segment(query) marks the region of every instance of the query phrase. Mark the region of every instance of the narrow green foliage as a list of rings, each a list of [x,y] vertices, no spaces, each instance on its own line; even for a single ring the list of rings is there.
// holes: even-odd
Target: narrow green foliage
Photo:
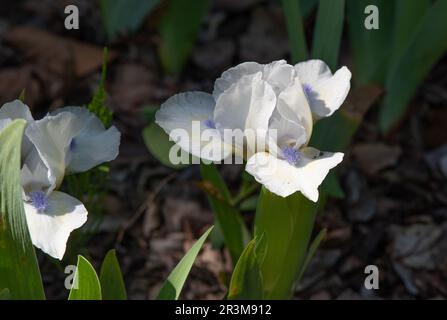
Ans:
[[[201,170],[203,181],[202,188],[208,195],[208,199],[215,215],[216,220],[218,223],[226,245],[230,252],[234,264],[236,263],[250,237],[246,227],[242,219],[239,211],[231,204],[232,200],[230,193],[225,183],[214,164],[206,165],[201,163]]]
[[[395,3],[394,21],[393,52],[392,57],[393,55],[392,63],[396,63],[403,53],[411,40],[412,37],[417,29],[419,23],[430,6],[430,0],[414,0],[410,1],[406,0],[396,0]]]
[[[73,286],[70,291],[68,300],[102,300],[101,291],[101,285],[95,270],[88,260],[83,257],[84,256],[79,255],[78,257],[77,268],[74,277],[73,282]]]
[[[88,106],[88,110],[93,113],[99,118],[106,128],[110,126],[112,119],[113,114],[110,110],[105,104],[106,98],[106,94],[105,85],[107,72],[108,50],[107,48],[104,48],[102,69],[101,76],[101,80],[99,86],[96,91],[91,102],[90,102]]]
[[[71,195],[81,200],[85,205],[89,212],[89,223],[83,228],[85,232],[89,228],[89,232],[93,234],[100,225],[102,218],[102,200],[106,192],[109,179],[109,174],[110,168],[108,163],[99,166],[87,172],[68,175],[65,178],[65,186]],[[100,83],[91,101],[87,106],[88,110],[94,114],[99,118],[106,128],[110,127],[112,119],[112,113],[106,105],[106,93],[105,86],[107,71],[108,49],[104,48],[103,62]],[[86,239],[83,235],[82,237],[75,237],[72,242],[82,246]],[[80,234],[76,231],[76,235]]]
[[[370,83],[383,84],[385,80],[392,51],[392,36],[393,22],[395,1],[385,0],[347,0],[347,16],[349,28],[350,43],[353,55],[353,61],[354,65],[353,72],[355,76],[354,80],[361,85]],[[364,10],[370,5],[376,5],[379,11],[379,30],[374,29],[370,30],[365,28],[365,19],[368,17]]]
[[[100,280],[102,296],[103,300],[126,300],[127,296],[124,282],[120,266],[116,256],[116,250],[110,250],[107,254],[103,262],[100,273]]]
[[[440,0],[434,3],[427,11],[419,23],[403,53],[390,70],[386,83],[387,95],[380,110],[379,119],[379,124],[382,131],[386,132],[392,128],[404,114],[407,106],[419,86],[435,63],[438,61],[447,50],[447,21],[446,17],[447,7],[447,1]]]
[[[45,298],[39,269],[35,253],[28,230],[22,199],[20,161],[22,137],[26,123],[24,120],[16,120],[0,132],[0,246],[0,290],[8,288],[8,295],[13,299],[43,299]],[[2,290],[4,296],[6,296],[7,292]]]
[[[157,300],[177,300],[182,290],[184,284],[188,276],[196,258],[205,241],[213,229],[211,226],[196,242],[181,260],[170,274],[168,278],[161,289],[157,298]]]
[[[320,0],[319,5],[316,24],[313,41],[312,58],[320,59],[326,62],[332,70],[336,69],[339,53],[344,21],[345,4],[345,0]]]
[[[19,96],[18,99],[19,100],[24,103],[25,101],[25,96],[26,90],[24,89],[26,88],[22,89],[22,91],[21,91]]]
[[[318,0],[300,0],[300,8],[302,15],[303,18],[307,17],[314,9],[316,6],[318,2]]]
[[[295,0],[282,0],[283,11],[286,19],[287,27],[288,31],[291,50],[292,62],[295,63],[308,59],[308,53],[306,41],[304,31],[302,19],[302,15],[300,11],[300,5],[299,1]]]
[[[262,276],[260,266],[262,264],[266,249],[265,238],[262,234],[261,237],[251,240],[246,247],[240,257],[236,265],[231,279],[228,296],[228,299],[233,300],[263,299],[263,289]]]
[[[327,229],[322,229],[315,238],[312,242],[310,246],[304,262],[297,280],[298,281],[301,279],[310,263],[311,260],[315,254],[321,242],[325,237],[327,232]]]
[[[171,0],[167,2],[166,11],[159,25],[159,31],[161,39],[161,44],[159,48],[159,55],[163,66],[166,71],[170,73],[179,73],[187,61],[193,49],[200,26],[205,16],[208,12],[211,4],[211,0]]]

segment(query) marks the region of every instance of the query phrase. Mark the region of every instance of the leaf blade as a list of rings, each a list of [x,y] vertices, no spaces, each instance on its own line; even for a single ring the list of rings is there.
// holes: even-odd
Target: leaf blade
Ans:
[[[118,260],[116,256],[116,251],[112,249],[107,253],[102,265],[100,272],[100,280],[102,296],[103,300],[127,300],[127,295],[125,286],[120,266]]]
[[[229,288],[228,299],[231,300],[259,300],[263,299],[263,286],[259,260],[263,260],[256,253],[256,248],[258,244],[258,239],[253,239],[248,244],[242,253],[236,265],[232,275]],[[264,241],[264,237],[261,237],[260,241]]]
[[[396,63],[390,71],[386,83],[386,88],[388,93],[379,111],[379,125],[382,132],[388,132],[394,124],[395,125],[404,114],[407,106],[420,84],[433,66],[447,49],[447,19],[445,19],[445,12],[447,12],[447,1],[436,1],[430,8],[421,20],[417,29],[410,42],[406,48],[402,56]]]
[[[241,217],[240,213],[236,208],[229,204],[231,200],[231,195],[223,180],[214,164],[206,165],[201,163],[201,173],[204,181],[209,184],[213,191],[208,193],[208,199],[212,208],[213,212],[222,232],[225,243],[229,250],[234,264],[238,261],[239,257],[243,251],[247,242],[250,237],[246,227]],[[211,195],[214,191],[215,195]]]
[[[161,37],[161,44],[158,51],[163,66],[166,71],[170,73],[176,73],[180,72],[187,61],[191,52],[193,49],[199,28],[205,15],[208,11],[211,5],[211,0],[197,0],[193,1],[183,0],[172,0],[168,2],[166,12],[161,21],[158,29]]]
[[[295,283],[303,264],[305,260],[316,214],[318,205],[305,198],[301,193],[297,192],[290,196],[285,198],[276,195],[263,188],[261,192],[255,219],[255,237],[261,237],[264,233],[266,244],[265,256],[261,265],[261,272],[263,281],[264,295],[264,299],[286,299],[290,298],[292,288]]]
[[[282,4],[284,15],[285,15],[288,32],[291,49],[292,62],[295,63],[308,59],[308,51],[304,31],[300,6],[299,2],[295,0],[282,0]]]
[[[45,296],[39,269],[35,253],[28,230],[23,204],[21,187],[20,164],[21,144],[23,133],[26,123],[24,120],[16,120],[0,132],[0,252],[0,288],[9,288],[10,296],[12,300],[21,299],[44,300]]]
[[[100,9],[103,22],[106,33],[109,39],[113,39],[120,33],[126,31],[134,32],[140,27],[145,17],[159,4],[160,0],[131,1],[125,0],[100,0]]]
[[[164,132],[162,128],[155,123],[151,123],[151,124],[145,127],[143,131],[143,138],[146,146],[153,156],[158,160],[164,165],[171,168],[176,169],[180,169],[189,166],[189,164],[175,164],[171,162],[169,155],[171,149],[175,144],[174,142],[169,140],[169,136]],[[181,158],[181,160],[188,160],[188,163],[191,163],[191,157],[188,155],[185,159]],[[185,152],[181,149],[182,154]]]
[[[95,270],[88,260],[83,257],[84,256],[79,255],[78,258],[77,266],[74,278],[74,282],[73,286],[70,291],[68,300],[100,300],[102,299],[100,282]]]
[[[208,236],[213,229],[213,225],[201,236],[181,260],[170,274],[165,282],[158,295],[156,299],[159,300],[177,300],[180,294],[184,284],[190,271],[197,256],[200,250]]]
[[[326,62],[333,71],[336,68],[337,64],[344,22],[345,0],[320,0],[318,9],[316,26],[314,33],[312,53],[312,58],[320,59]]]

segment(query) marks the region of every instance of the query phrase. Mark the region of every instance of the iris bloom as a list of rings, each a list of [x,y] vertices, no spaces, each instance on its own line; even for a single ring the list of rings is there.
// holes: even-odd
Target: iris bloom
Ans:
[[[0,130],[14,119],[21,118],[27,121],[24,140],[27,145],[25,152],[22,147],[22,179],[24,206],[28,227],[33,244],[54,258],[61,259],[65,253],[67,240],[72,231],[82,226],[87,220],[88,212],[81,202],[67,194],[57,190],[60,186],[67,171],[72,173],[87,171],[101,163],[113,160],[117,156],[120,142],[120,133],[114,126],[106,130],[100,120],[85,108],[75,107],[62,108],[40,120],[35,121],[32,117],[28,107],[17,100],[3,106],[0,110]]]
[[[34,145],[53,179],[55,179],[56,187],[59,187],[63,179],[66,170],[70,173],[84,172],[89,170],[102,163],[110,161],[116,158],[119,152],[120,134],[116,127],[113,126],[106,130],[100,120],[85,108],[79,107],[64,107],[45,117],[30,124],[25,131],[29,139]]]
[[[216,80],[212,95],[200,92],[183,93],[175,96],[163,104],[156,116],[157,122],[170,136],[175,128],[191,129],[191,122],[200,120],[204,130],[209,129],[214,130],[226,147],[230,143],[222,133],[225,129],[240,130],[256,130],[255,139],[244,139],[245,146],[231,144],[231,151],[237,153],[247,151],[244,155],[247,160],[246,170],[270,191],[282,197],[286,197],[298,191],[314,202],[318,201],[318,188],[330,170],[342,161],[343,153],[322,152],[307,146],[311,136],[314,122],[321,118],[332,115],[341,105],[349,92],[351,74],[347,68],[342,66],[334,75],[323,61],[312,60],[292,66],[282,60],[265,65],[252,62],[243,63],[224,72],[220,78]],[[179,145],[196,156],[204,158],[200,150],[191,150],[191,146]],[[266,149],[258,149],[258,141],[267,141]],[[267,132],[276,131],[276,142],[269,138]],[[190,138],[194,141],[201,138],[197,135]],[[221,159],[228,155],[228,151],[221,154]],[[194,145],[199,146],[204,143],[199,141]]]

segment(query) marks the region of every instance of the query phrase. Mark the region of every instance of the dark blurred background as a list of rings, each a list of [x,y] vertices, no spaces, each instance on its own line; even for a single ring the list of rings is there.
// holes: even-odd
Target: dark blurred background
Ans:
[[[66,298],[63,268],[79,252],[89,256],[98,268],[107,250],[116,247],[130,299],[154,298],[168,273],[194,241],[214,219],[205,195],[195,183],[201,179],[197,165],[178,171],[163,165],[147,150],[142,131],[153,119],[153,110],[172,94],[189,90],[212,91],[214,81],[225,69],[245,61],[270,62],[291,57],[286,25],[280,0],[211,0],[209,7],[191,4],[191,10],[205,10],[189,50],[187,44],[167,48],[165,38],[183,31],[174,24],[179,17],[174,14],[166,18],[169,7],[167,1],[145,4],[135,12],[107,7],[107,1],[69,0],[3,0],[0,7],[0,105],[17,98],[25,88],[25,100],[37,117],[60,106],[88,104],[100,81],[103,47],[109,47],[109,60],[106,85],[108,105],[114,114],[114,123],[123,133],[120,157],[112,163],[110,181],[105,199],[102,221],[94,235],[89,236],[85,246],[71,248],[71,253],[61,265],[40,254],[39,258],[48,298]],[[344,198],[330,200],[318,219],[318,228],[327,227],[328,234],[304,278],[296,289],[295,298],[307,299],[377,299],[446,298],[447,293],[447,57],[444,55],[425,77],[402,120],[386,135],[379,131],[377,107],[370,108],[354,137],[340,172]],[[181,298],[221,299],[225,293],[224,281],[231,269],[228,252],[219,247],[219,238],[204,247],[187,282]],[[363,286],[365,265],[376,264],[380,271],[380,290],[367,291]],[[79,30],[66,30],[64,8],[71,3],[79,8]],[[344,31],[338,65],[348,65],[356,78],[349,41]],[[231,188],[238,185],[242,168],[234,165],[220,168]],[[305,31],[309,40],[316,18],[316,8],[303,9]],[[255,211],[248,204],[242,213],[249,224]]]

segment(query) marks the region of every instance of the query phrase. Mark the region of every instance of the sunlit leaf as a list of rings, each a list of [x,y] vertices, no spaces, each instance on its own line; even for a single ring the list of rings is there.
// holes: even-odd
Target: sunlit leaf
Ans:
[[[211,227],[201,236],[181,260],[170,274],[167,279],[160,291],[158,295],[157,300],[177,300],[182,290],[184,284],[187,278],[197,256],[205,241],[214,227]]]
[[[120,266],[116,256],[116,250],[110,250],[107,254],[103,262],[100,273],[100,280],[102,296],[103,300],[126,300],[127,298],[126,290]]]
[[[16,120],[0,132],[0,246],[0,288],[9,288],[10,295],[11,299],[44,299],[45,297],[34,248],[29,235],[23,204],[22,196],[20,168],[21,163],[20,158],[22,137],[26,122],[23,120]]]
[[[79,255],[78,257],[77,268],[74,277],[73,282],[73,286],[70,291],[69,300],[100,300],[102,299],[100,282],[97,275],[95,270],[88,260],[83,257],[84,256]]]

